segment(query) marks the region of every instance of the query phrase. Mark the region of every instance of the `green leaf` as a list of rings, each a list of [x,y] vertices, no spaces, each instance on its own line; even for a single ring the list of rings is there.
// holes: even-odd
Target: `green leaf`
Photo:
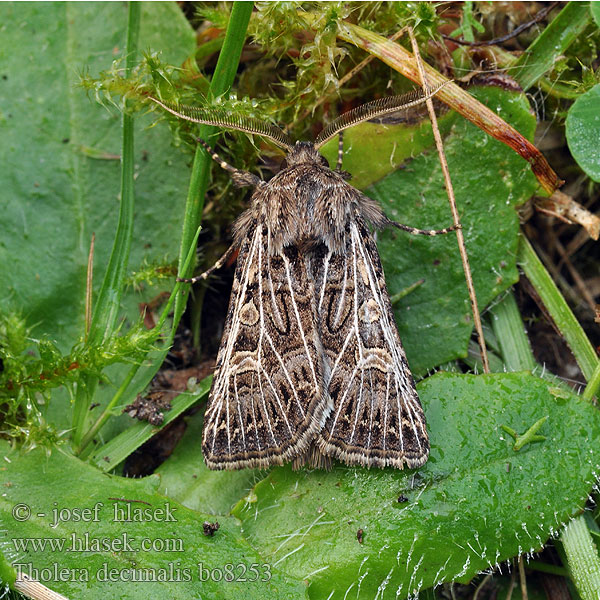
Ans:
[[[506,146],[495,140],[464,119],[456,121],[444,141],[444,145],[462,224],[480,310],[519,278],[515,262],[519,225],[515,207],[524,202],[536,189],[537,183],[527,163]],[[473,325],[465,280],[455,234],[434,237],[413,236],[390,228],[380,235],[378,245],[391,296],[423,278],[425,282],[395,305],[398,326],[412,370],[420,375],[435,366],[466,354]],[[409,162],[405,169],[395,172],[367,190],[367,194],[380,202],[386,214],[392,219],[418,228],[435,229],[450,226],[452,222],[437,153],[433,151]],[[495,88],[481,88],[471,91],[483,103],[496,109],[499,114],[530,140],[536,123],[524,95]]]
[[[91,459],[100,470],[107,472],[115,468],[139,447],[146,442],[161,429],[171,423],[200,399],[207,395],[213,378],[209,377],[202,380],[194,392],[185,392],[180,394],[171,401],[171,409],[166,412],[163,423],[160,427],[156,427],[147,422],[137,421],[112,439],[107,443],[96,449]]]
[[[34,327],[34,335],[48,334],[64,352],[83,334],[87,258],[92,232],[96,234],[94,265],[94,288],[97,292],[102,281],[116,229],[120,180],[120,114],[95,104],[78,85],[79,73],[86,67],[94,76],[124,54],[127,7],[124,3],[2,3],[0,14],[5,30],[0,56],[3,66],[0,146],[3,230],[0,248],[0,305],[18,307]],[[136,119],[136,209],[133,244],[129,262],[131,271],[140,267],[144,261],[162,264],[176,260],[188,173],[179,151],[171,146],[171,135],[165,127],[147,128],[156,119],[154,115]],[[160,47],[166,59],[178,65],[195,49],[195,35],[175,3],[148,3],[143,6],[139,48]],[[138,302],[155,297],[164,287],[146,290],[142,296],[130,289],[123,295],[123,312],[130,319],[138,319]],[[113,159],[100,160],[89,155],[89,148]]]
[[[594,181],[600,182],[600,83],[587,92],[583,94],[573,103],[568,112],[566,122],[566,132],[567,140],[571,153],[584,172]]]
[[[600,584],[600,557],[584,516],[582,515],[570,522],[565,528],[561,537],[572,578],[583,600],[597,600]],[[592,521],[596,530],[597,525]]]
[[[600,27],[600,2],[596,1],[592,1],[591,3],[590,1],[590,12],[597,26]]]
[[[427,417],[431,443],[430,460],[418,472],[338,467],[331,471],[295,472],[288,468],[277,468],[255,488],[255,498],[242,501],[233,512],[243,521],[244,535],[263,557],[293,577],[310,581],[310,598],[402,598],[445,581],[467,582],[476,574],[518,554],[536,551],[573,515],[583,509],[600,464],[600,448],[594,442],[600,434],[600,415],[597,409],[573,394],[554,395],[548,383],[524,373],[477,376],[438,373],[418,386]],[[523,433],[543,416],[550,417],[539,431],[548,438],[513,451],[513,439],[502,432],[501,424]],[[357,538],[358,529],[362,529],[362,544]]]
[[[572,1],[567,3],[561,11],[518,59],[511,66],[511,71],[515,73],[515,77],[523,89],[527,90],[532,86],[547,72],[551,69],[555,62],[565,51],[584,31],[590,20],[589,2]]]
[[[426,118],[417,123],[388,123],[384,125],[366,122],[357,125],[344,131],[344,145],[345,151],[343,165],[344,170],[352,174],[351,184],[358,189],[364,189],[387,176],[396,169],[400,168],[404,162],[422,152],[433,148],[434,140],[430,121]],[[326,157],[332,167],[337,162],[338,142],[337,137],[328,142],[322,149],[321,153]],[[454,111],[448,111],[439,118],[438,123],[442,135],[446,135],[458,116]]]
[[[39,449],[23,455],[7,451],[7,444],[2,444],[3,492],[0,498],[0,549],[9,563],[22,563],[21,571],[51,569],[48,579],[41,582],[69,598],[138,600],[161,597],[175,599],[201,598],[205,600],[242,597],[257,600],[305,597],[306,585],[282,575],[274,566],[264,567],[265,562],[242,537],[239,523],[232,517],[208,515],[193,511],[156,492],[157,476],[136,480],[108,476],[73,457],[55,450],[49,458]],[[215,569],[233,574],[251,576],[250,567],[257,564],[259,581],[213,581],[208,574]],[[29,538],[53,540],[53,544],[64,543],[70,550],[56,551],[31,548],[27,551],[17,546]],[[145,509],[150,520],[125,522],[114,520],[128,510]],[[89,545],[100,539],[108,546],[94,552],[77,551],[84,542],[87,535]],[[12,511],[16,505],[26,505],[30,512],[29,518],[17,521]],[[212,537],[203,535],[203,521],[216,522],[221,526]],[[62,511],[66,520],[54,527],[55,511]],[[70,569],[64,577],[54,578],[54,565],[59,569]],[[272,577],[268,582],[260,580],[270,567]],[[112,573],[115,581],[101,581],[102,575]],[[146,551],[141,549],[143,543],[156,544]],[[130,578],[136,575],[147,579],[135,582]],[[77,519],[76,511],[88,521]],[[96,521],[94,511],[94,506],[99,506]],[[130,548],[122,546],[129,541]],[[198,564],[204,569],[201,575]]]
[[[160,466],[155,472],[160,475],[160,492],[180,502],[191,509],[217,514],[227,514],[238,501],[250,493],[253,486],[264,477],[265,471],[246,469],[234,471],[211,471],[206,467],[201,454],[201,446],[203,419],[203,414],[197,414],[188,420],[186,433],[177,446],[177,451]]]
[[[563,296],[528,240],[525,236],[520,236],[518,254],[519,265],[531,283],[557,328],[569,346],[585,378],[591,383],[595,379],[600,363],[597,352]]]

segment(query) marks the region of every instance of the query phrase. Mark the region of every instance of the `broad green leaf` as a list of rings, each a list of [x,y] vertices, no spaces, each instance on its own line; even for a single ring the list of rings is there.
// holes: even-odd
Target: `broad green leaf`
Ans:
[[[434,140],[430,121],[426,118],[417,123],[405,122],[378,124],[365,122],[344,131],[344,151],[343,169],[352,174],[351,185],[361,190],[378,181],[396,169],[401,167],[403,162],[424,151],[431,150]],[[337,136],[323,147],[322,153],[328,160],[332,169],[337,160],[338,142]],[[457,117],[456,112],[450,111],[439,117],[438,124],[442,136],[446,134]]]
[[[600,84],[597,84],[587,92],[583,94],[573,103],[568,112],[566,122],[566,132],[567,140],[571,153],[584,172],[594,181],[600,181]]]
[[[86,71],[95,76],[123,57],[126,39],[127,7],[125,3],[57,2],[1,3],[0,12],[4,33],[0,53],[2,96],[0,107],[0,160],[4,167],[0,173],[0,208],[4,219],[0,245],[0,311],[19,310],[25,316],[35,338],[47,336],[55,340],[64,353],[83,335],[87,260],[91,237],[95,232],[94,288],[97,292],[102,281],[115,234],[119,203],[120,178],[121,118],[118,109],[107,111],[78,86],[79,74]],[[136,213],[129,267],[130,272],[139,270],[145,263],[167,264],[176,261],[189,173],[166,127],[149,128],[155,116],[136,117]],[[195,34],[175,3],[143,3],[139,48],[162,50],[164,59],[180,65],[195,50]],[[127,289],[122,297],[124,326],[139,318],[139,302],[147,302],[169,287],[164,283],[145,287],[142,293]],[[62,389],[55,389],[45,417],[60,430],[71,426],[68,394]],[[112,382],[120,382],[130,365],[114,365],[105,371],[110,381],[99,384],[95,399],[99,403],[116,392]],[[110,435],[110,430],[121,425],[115,418],[103,433]]]
[[[155,471],[160,477],[159,491],[192,509],[217,514],[228,514],[236,503],[251,492],[254,485],[266,475],[265,471],[249,469],[243,469],[235,471],[212,471],[207,468],[203,460],[201,447],[203,420],[203,414],[198,413],[188,420],[186,433],[177,447],[177,451]]]
[[[257,600],[305,597],[306,584],[282,575],[273,565],[264,567],[265,562],[242,537],[239,522],[231,517],[209,515],[193,511],[156,492],[158,476],[137,480],[107,476],[90,466],[55,449],[49,458],[39,449],[23,455],[8,451],[5,443],[1,453],[3,492],[0,498],[0,551],[11,564],[21,563],[23,572],[29,573],[29,565],[43,575],[42,569],[51,569],[48,580],[42,581],[46,586],[70,598],[138,600],[157,598],[181,599],[198,598],[205,600],[242,597]],[[118,520],[129,509],[134,513],[136,509],[146,510],[150,520],[123,522]],[[221,528],[211,537],[203,535],[204,521],[218,522]],[[211,579],[209,573],[219,576],[215,569],[233,574],[238,580],[218,582]],[[98,505],[97,521],[78,521],[74,511],[90,509],[87,519],[97,518],[93,508]],[[31,539],[48,540],[46,549],[19,546]],[[21,511],[30,510],[30,517],[21,521],[15,520],[14,506],[27,505]],[[86,536],[88,547],[102,539],[106,547],[96,551],[84,551]],[[253,576],[250,567],[255,564],[258,571],[259,581],[239,581],[244,572],[246,578]],[[71,570],[61,580],[54,577],[54,566]],[[55,525],[55,510],[62,511],[66,520]],[[50,544],[62,544],[64,549],[51,551]],[[272,576],[269,581],[260,581],[270,570]],[[112,572],[114,581],[100,581]],[[146,577],[145,581],[132,581],[133,576]]]
[[[254,488],[255,496],[245,498],[232,512],[242,520],[244,535],[264,558],[293,577],[310,581],[310,598],[401,598],[452,579],[466,583],[477,573],[516,555],[540,549],[546,540],[557,532],[572,515],[582,510],[600,467],[600,450],[595,442],[600,434],[600,415],[593,405],[542,380],[524,373],[477,376],[440,373],[418,385],[430,428],[431,452],[429,461],[419,471],[371,470],[338,466],[331,471],[295,472],[288,468],[278,468]],[[546,415],[548,419],[538,433],[547,439],[527,445],[517,452],[513,451],[514,440],[501,429],[503,424],[521,434]],[[362,544],[357,538],[358,529],[362,530]]]
[[[596,1],[592,1],[591,3],[590,1],[590,12],[597,26],[600,27],[600,2]]]
[[[480,309],[517,280],[516,256],[519,225],[515,207],[524,202],[536,189],[537,183],[527,163],[506,146],[493,139],[463,118],[455,122],[444,142],[445,150],[461,219]],[[412,235],[389,228],[380,235],[378,245],[391,296],[424,278],[424,282],[395,305],[398,326],[412,370],[421,375],[433,367],[466,354],[473,325],[465,280],[455,234],[430,237]],[[422,229],[437,229],[450,226],[452,221],[437,153],[433,151],[409,162],[403,170],[397,171],[366,190],[367,194],[378,201],[391,219]],[[480,88],[472,92],[478,99],[495,110],[526,137],[532,138],[535,127],[535,120],[524,95],[495,88]]]
[[[56,340],[64,352],[83,334],[84,305],[87,261],[92,232],[96,234],[94,265],[94,288],[100,285],[114,236],[118,212],[120,132],[120,111],[106,111],[77,86],[79,75],[85,69],[95,76],[124,54],[127,7],[122,3],[38,3],[2,3],[0,13],[4,28],[0,59],[3,77],[0,128],[0,161],[4,164],[0,177],[3,234],[0,246],[0,305],[21,310],[39,338],[43,333]],[[129,269],[138,270],[145,261],[163,263],[176,260],[188,174],[166,128],[149,128],[154,116],[137,118],[136,220]],[[143,8],[139,47],[161,49],[165,59],[179,65],[195,48],[194,33],[175,3],[146,3]],[[139,302],[156,296],[161,289],[148,288],[142,296],[131,289],[123,296],[123,314],[136,320]]]

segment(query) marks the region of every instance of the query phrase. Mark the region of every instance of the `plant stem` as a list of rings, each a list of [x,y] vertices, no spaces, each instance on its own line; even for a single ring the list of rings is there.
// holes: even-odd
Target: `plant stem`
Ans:
[[[563,567],[546,563],[539,561],[531,561],[527,563],[527,568],[531,570],[551,574],[562,577],[568,577],[569,575],[568,570]]]
[[[586,27],[590,20],[589,2],[569,2],[519,58],[511,65],[511,69],[515,74],[516,79],[524,90],[528,90],[544,75],[550,70],[556,60],[583,31]]]
[[[447,83],[435,96],[472,122],[478,127],[514,150],[530,163],[533,172],[545,190],[551,194],[560,185],[561,181],[535,145],[497,115],[494,111],[477,101],[469,93],[447,79],[433,67],[425,63],[423,67],[427,77],[428,84],[433,87]],[[365,50],[408,78],[418,83],[421,81],[415,57],[399,45],[367,29],[346,21],[340,21],[336,33],[337,37]],[[310,12],[303,16],[310,24],[315,18]]]
[[[122,119],[121,186],[119,218],[114,243],[102,286],[93,312],[93,316],[87,337],[87,343],[94,346],[100,346],[114,334],[116,326],[127,269],[133,232],[134,210],[134,119],[124,111]],[[73,443],[75,447],[80,446],[86,419],[89,413],[89,407],[97,385],[97,376],[84,376],[77,388],[73,411]],[[126,77],[130,74],[135,64],[137,51],[137,43],[140,25],[141,5],[135,1],[128,4],[128,16],[126,54]]]
[[[582,395],[583,398],[590,401],[597,395],[600,384],[600,360],[593,374],[589,380],[585,389]]]
[[[226,93],[230,88],[234,79],[245,39],[247,27],[253,8],[253,2],[234,2],[225,38],[210,86],[210,92],[213,98]],[[186,273],[182,270],[184,258],[188,253],[193,236],[200,224],[212,161],[207,152],[199,144],[195,154],[186,204],[180,251],[178,275],[183,278],[190,277],[193,264]],[[188,292],[187,290],[178,297],[176,302],[171,335],[171,340],[186,306]],[[215,127],[201,126],[197,136],[210,143]]]
[[[512,292],[508,292],[502,299],[490,308],[492,327],[498,341],[506,370],[513,371],[527,370],[532,371],[535,367],[535,362],[516,301]]]
[[[80,433],[74,441],[77,452],[81,453],[106,422],[115,406],[125,397],[133,397],[149,384],[162,364],[171,345],[180,319],[185,309],[189,288],[177,283],[171,295],[169,302],[156,326],[157,338],[166,320],[167,310],[171,309],[171,301],[175,302],[174,316],[170,330],[166,337],[162,349],[153,356],[152,362],[137,379],[136,377],[141,364],[134,365],[121,386],[98,419],[84,437]],[[193,260],[211,164],[212,160],[199,145],[194,158],[186,204],[179,259],[178,274],[182,277],[189,276],[193,269]],[[220,54],[210,88],[213,97],[225,93],[232,85],[245,39],[246,31],[253,7],[253,2],[234,2],[222,50]],[[209,140],[213,128],[204,126],[199,129],[199,136]],[[135,377],[135,383],[135,389],[127,389]],[[133,1],[131,5],[140,6]],[[86,406],[84,418],[88,411]]]
[[[521,235],[520,240],[517,260],[540,297],[558,329],[564,337],[572,351],[586,379],[591,380],[598,368],[600,362],[593,347],[573,313],[525,236]]]
[[[600,559],[597,548],[592,538],[584,517],[579,515],[565,526],[561,538],[568,561],[568,567],[576,587],[581,596],[582,600],[598,600],[598,590],[600,590]]]
[[[97,433],[107,421],[115,407],[116,407],[139,370],[141,362],[133,365],[117,391],[92,426],[86,433],[82,440],[75,448],[75,453],[81,455]],[[174,303],[176,298],[184,284],[181,282],[177,282],[163,311],[153,331],[159,336],[162,331],[168,315]],[[199,227],[189,251],[184,264],[184,268],[188,268],[192,263],[195,253],[195,247],[200,231]]]
[[[484,373],[490,373],[489,363],[477,299],[460,219],[456,203],[455,196],[442,141],[432,100],[428,98],[426,104],[432,125],[432,129],[438,153],[446,190],[453,219],[453,223],[456,228],[456,235],[472,312],[480,350]],[[409,26],[408,30],[422,86],[427,91],[428,82],[418,46],[413,30]]]

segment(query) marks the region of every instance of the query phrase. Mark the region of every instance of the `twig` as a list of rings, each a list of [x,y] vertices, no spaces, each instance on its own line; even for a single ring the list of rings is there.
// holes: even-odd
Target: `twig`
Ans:
[[[572,263],[568,254],[561,242],[557,239],[554,244],[556,249],[561,257],[561,261],[559,263],[557,268],[560,269],[562,262],[566,266],[572,277],[576,287],[582,297],[591,309],[595,311],[596,303],[592,295],[588,289],[582,277]]]
[[[489,363],[477,300],[467,254],[459,215],[456,205],[455,197],[442,142],[432,101],[429,97],[426,102],[431,122],[435,141],[438,152],[453,219],[460,253],[464,271],[479,345],[484,373],[490,373]],[[413,30],[409,27],[408,32],[410,37],[414,55],[417,63],[423,89],[429,88],[418,46]]]
[[[534,205],[537,210],[558,218],[564,222],[571,224],[577,224],[581,225],[592,239],[597,240],[600,236],[600,218],[575,201],[571,196],[559,191],[555,191],[550,197],[538,197],[534,198]]]
[[[472,600],[478,600],[478,596],[480,592],[487,584],[491,579],[493,574],[489,573],[491,574],[487,574],[479,584],[476,589],[473,595]]]
[[[513,571],[512,573],[506,598],[506,600],[511,600],[516,581],[516,571]]]
[[[520,581],[522,600],[528,600],[528,596],[527,589],[525,572],[523,562],[522,556],[520,556],[518,560],[519,575]]]
[[[549,12],[557,6],[560,2],[553,2],[539,11],[538,12],[533,19],[516,27],[513,31],[503,36],[491,40],[483,41],[470,41],[454,38],[450,35],[442,34],[442,37],[459,45],[472,46],[476,47],[497,45],[518,36],[523,32],[539,22],[546,17]]]

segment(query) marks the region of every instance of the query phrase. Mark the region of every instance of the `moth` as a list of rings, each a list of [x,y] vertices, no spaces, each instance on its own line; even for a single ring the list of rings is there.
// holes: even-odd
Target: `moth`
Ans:
[[[224,264],[234,248],[238,253],[233,287],[205,415],[202,449],[206,465],[212,469],[264,468],[292,461],[295,469],[304,464],[327,468],[333,458],[351,466],[415,468],[425,464],[430,450],[425,417],[396,325],[372,229],[394,226],[413,234],[435,235],[455,229],[421,230],[390,221],[375,202],[348,183],[349,175],[342,170],[343,130],[357,123],[424,102],[440,88],[373,101],[340,116],[322,131],[315,142],[292,142],[280,128],[251,118],[233,116],[202,108],[174,106],[152,98],[160,107],[186,120],[262,135],[288,152],[279,172],[267,182],[227,164],[202,140],[198,140],[224,169],[229,171],[236,186],[254,186],[250,206],[233,224],[233,243],[229,251],[204,275],[183,281],[196,282]],[[339,134],[337,167],[333,171],[318,149]]]

